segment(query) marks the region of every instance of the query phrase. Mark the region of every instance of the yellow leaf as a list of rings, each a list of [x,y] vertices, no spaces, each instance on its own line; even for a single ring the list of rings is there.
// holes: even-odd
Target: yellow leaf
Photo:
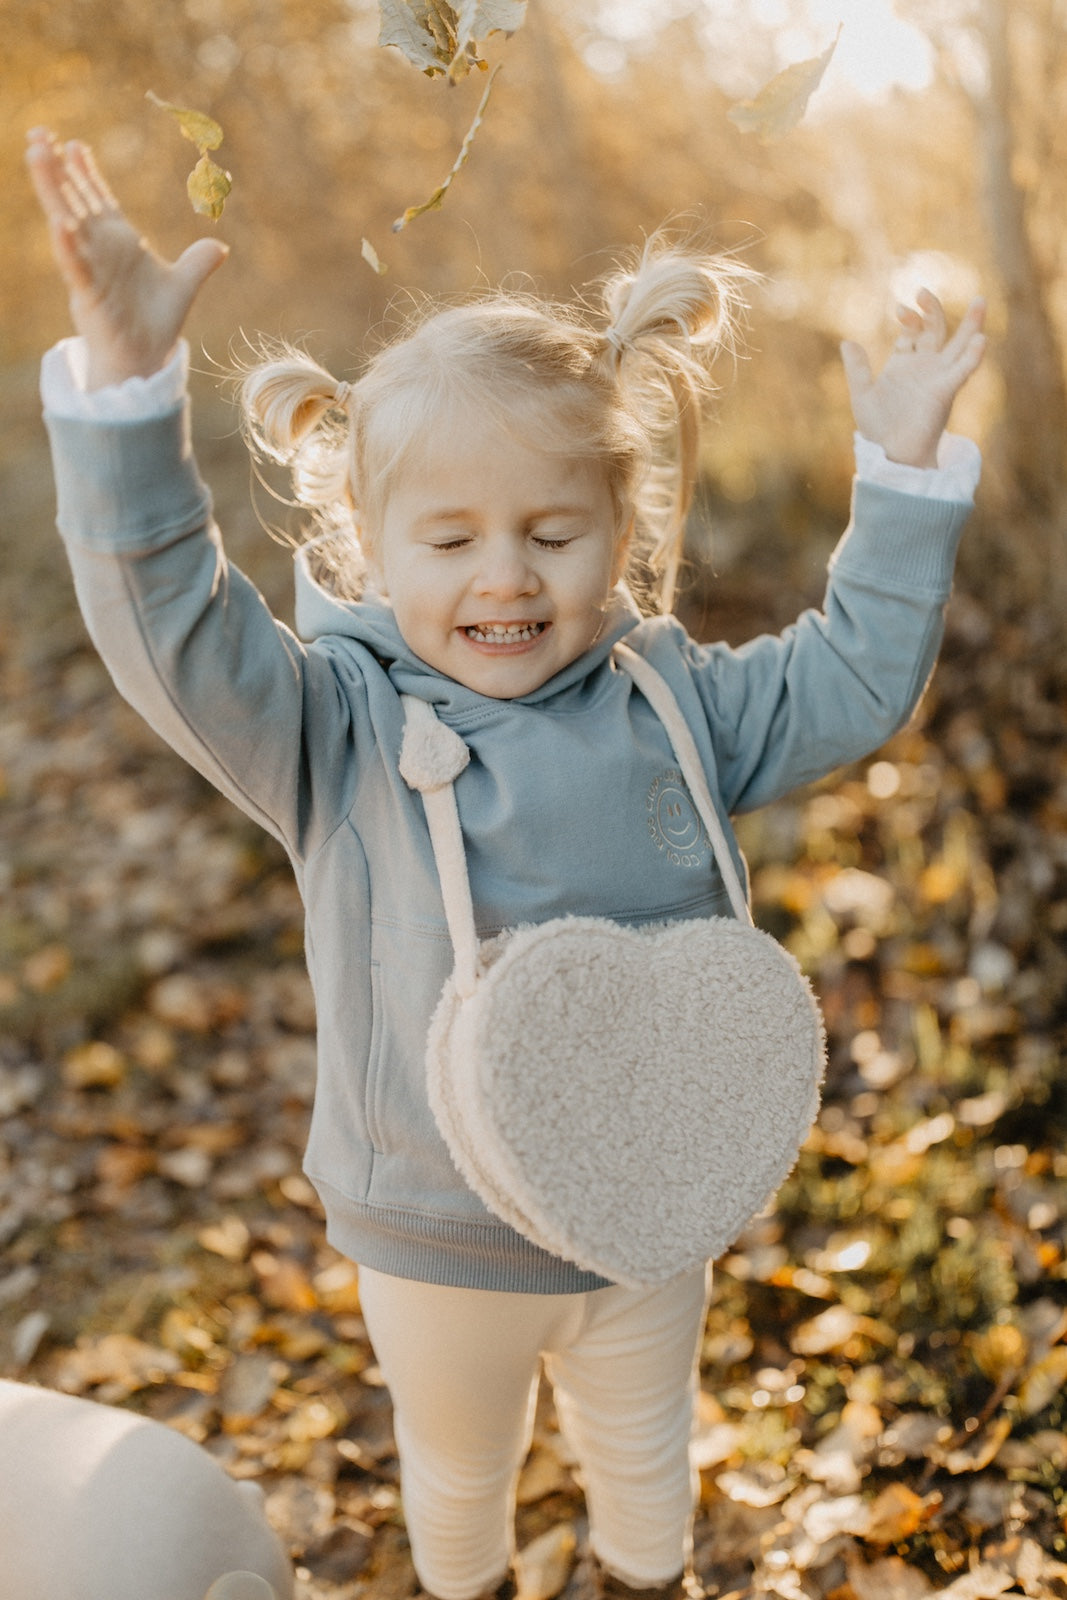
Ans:
[[[499,67],[492,72],[473,119],[452,167],[442,182],[425,202],[409,207],[392,225],[392,232],[399,232],[411,221],[429,211],[439,209],[452,182],[468,158],[473,140],[482,121]]]
[[[730,108],[727,116],[744,133],[756,133],[762,143],[770,143],[785,136],[797,126],[803,117],[811,97],[820,84],[836,48],[841,30],[840,25],[834,41],[820,56],[791,65],[771,79],[753,99],[741,101]]]
[[[1067,1345],[1058,1345],[1028,1373],[1018,1392],[1019,1401],[1025,1416],[1032,1416],[1045,1409],[1067,1382]]]
[[[111,1045],[103,1041],[92,1041],[72,1048],[64,1058],[62,1069],[63,1082],[70,1087],[78,1089],[96,1088],[105,1089],[115,1088],[123,1081],[126,1071],[126,1064],[121,1054]]]
[[[864,1536],[868,1542],[884,1545],[896,1544],[910,1537],[921,1525],[926,1514],[926,1504],[923,1498],[903,1483],[893,1483],[877,1496],[870,1509],[870,1517]]]
[[[223,131],[219,123],[206,114],[190,108],[183,108],[161,99],[149,90],[145,96],[151,103],[166,111],[175,118],[184,137],[196,146],[201,152],[217,149],[223,140]]]
[[[566,1523],[549,1530],[534,1540],[518,1553],[515,1560],[515,1574],[519,1600],[551,1600],[563,1590],[569,1578],[573,1566],[577,1543],[575,1532],[572,1524]]]
[[[949,1450],[939,1462],[953,1475],[982,1471],[994,1461],[1011,1431],[1012,1423],[1010,1418],[998,1416],[985,1429],[971,1436],[963,1446]]]
[[[216,165],[205,152],[190,174],[187,183],[187,190],[194,209],[198,213],[217,221],[222,214],[225,202],[232,188],[231,174]]]
[[[996,1382],[1025,1365],[1028,1355],[1028,1343],[1022,1331],[1012,1322],[994,1325],[974,1336],[970,1342],[976,1364],[987,1377]]]

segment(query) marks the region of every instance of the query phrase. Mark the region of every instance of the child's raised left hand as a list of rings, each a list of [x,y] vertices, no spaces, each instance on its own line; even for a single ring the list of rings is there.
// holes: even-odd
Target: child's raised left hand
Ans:
[[[980,364],[985,348],[983,325],[986,305],[978,298],[971,303],[954,334],[949,338],[946,317],[938,298],[924,288],[917,295],[918,310],[903,306],[897,309],[902,331],[882,371],[875,377],[865,350],[853,341],[845,341],[841,348],[856,426],[862,435],[883,447],[889,460],[924,468],[937,466],[937,448],[959,389]]]
[[[226,258],[228,247],[210,237],[197,240],[172,264],[160,258],[128,221],[97,168],[90,148],[77,141],[61,144],[47,128],[36,127],[28,134],[27,159],[33,186],[50,227],[54,256],[66,285],[75,331],[86,340],[90,390],[138,376],[147,377],[163,366],[173,352],[186,317],[202,285]]]

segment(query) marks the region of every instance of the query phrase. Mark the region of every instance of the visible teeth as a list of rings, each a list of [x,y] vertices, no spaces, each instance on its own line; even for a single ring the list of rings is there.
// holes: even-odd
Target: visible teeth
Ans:
[[[485,642],[510,642],[530,640],[538,636],[546,625],[542,622],[514,624],[470,625],[465,630],[469,637]]]

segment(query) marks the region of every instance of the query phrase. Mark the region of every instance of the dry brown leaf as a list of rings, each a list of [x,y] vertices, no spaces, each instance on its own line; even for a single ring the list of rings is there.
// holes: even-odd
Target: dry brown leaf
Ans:
[[[552,1494],[571,1492],[574,1488],[574,1481],[568,1469],[560,1460],[552,1449],[536,1444],[520,1475],[517,1496],[519,1505],[534,1504]]]
[[[715,1480],[716,1485],[727,1498],[739,1504],[758,1509],[779,1505],[795,1489],[795,1480],[787,1475],[784,1469],[774,1462],[764,1461],[752,1466],[722,1473]]]
[[[869,1543],[886,1545],[896,1544],[912,1536],[925,1520],[928,1509],[927,1501],[903,1483],[893,1483],[881,1492],[870,1507],[870,1515],[864,1536]]]
[[[246,1260],[251,1244],[251,1238],[248,1227],[239,1216],[232,1214],[224,1217],[217,1223],[206,1226],[197,1235],[198,1241],[203,1248],[229,1261],[238,1262]]]
[[[230,1434],[241,1434],[267,1409],[273,1398],[281,1375],[276,1357],[260,1352],[251,1352],[236,1356],[222,1378],[219,1389],[219,1402],[224,1432]]]
[[[256,1251],[252,1257],[252,1264],[260,1278],[261,1293],[266,1304],[284,1310],[303,1312],[314,1310],[318,1305],[316,1293],[306,1271],[292,1257],[277,1257],[266,1251]]]
[[[515,1558],[514,1569],[518,1595],[516,1600],[552,1600],[565,1587],[573,1566],[577,1545],[576,1533],[572,1524],[566,1523],[549,1530],[526,1546]]]
[[[744,133],[757,133],[761,143],[767,144],[782,138],[796,127],[802,119],[811,97],[820,84],[836,48],[841,30],[840,26],[831,45],[818,57],[792,64],[776,75],[752,99],[739,102],[730,108],[727,116]]]
[[[1014,1575],[1002,1566],[989,1563],[983,1563],[954,1581],[941,1591],[942,1600],[977,1600],[994,1600],[1014,1586]]]
[[[81,1338],[75,1348],[62,1352],[56,1361],[52,1376],[53,1385],[67,1394],[84,1394],[88,1389],[107,1387],[109,1400],[124,1397],[179,1370],[181,1362],[173,1352],[147,1343],[131,1335],[114,1333],[95,1338]]]
[[[926,1600],[926,1597],[937,1592],[922,1571],[893,1556],[866,1565],[857,1552],[847,1558],[848,1578],[857,1600]]]
[[[973,1435],[961,1446],[949,1450],[942,1456],[931,1456],[951,1474],[956,1475],[983,1470],[995,1460],[1003,1444],[1011,1432],[1012,1422],[1008,1417],[998,1417]]]
[[[123,1081],[126,1071],[126,1063],[120,1052],[105,1041],[92,1041],[76,1047],[67,1053],[63,1060],[62,1071],[63,1081],[70,1087],[78,1089],[95,1088],[115,1088]]]
[[[925,1459],[940,1446],[944,1446],[951,1439],[953,1430],[944,1420],[929,1412],[907,1412],[899,1415],[886,1430],[879,1442],[882,1448],[909,1459]]]
[[[1067,1345],[1057,1345],[1047,1356],[1029,1371],[1018,1389],[1018,1400],[1025,1416],[1033,1416],[1045,1409],[1067,1383]]]
[[[468,159],[474,140],[483,120],[499,68],[497,65],[490,74],[488,82],[480,100],[471,124],[463,140],[458,153],[448,173],[426,201],[410,206],[392,223],[392,231],[396,233],[404,229],[410,222],[432,210],[440,209],[448,191],[459,172]]]
[[[981,1371],[994,1382],[998,1382],[1010,1373],[1022,1368],[1026,1363],[1028,1355],[1028,1343],[1021,1329],[1012,1322],[993,1325],[972,1337],[969,1344],[975,1360]]]
[[[117,1199],[156,1167],[156,1157],[151,1150],[143,1146],[120,1144],[106,1146],[96,1157],[94,1168],[97,1179],[115,1193]]]

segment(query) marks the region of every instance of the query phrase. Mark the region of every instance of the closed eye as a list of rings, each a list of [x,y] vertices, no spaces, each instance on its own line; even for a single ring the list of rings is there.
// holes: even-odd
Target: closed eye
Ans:
[[[573,536],[553,537],[542,535],[532,535],[532,542],[540,548],[548,550],[561,550],[573,542]]]

